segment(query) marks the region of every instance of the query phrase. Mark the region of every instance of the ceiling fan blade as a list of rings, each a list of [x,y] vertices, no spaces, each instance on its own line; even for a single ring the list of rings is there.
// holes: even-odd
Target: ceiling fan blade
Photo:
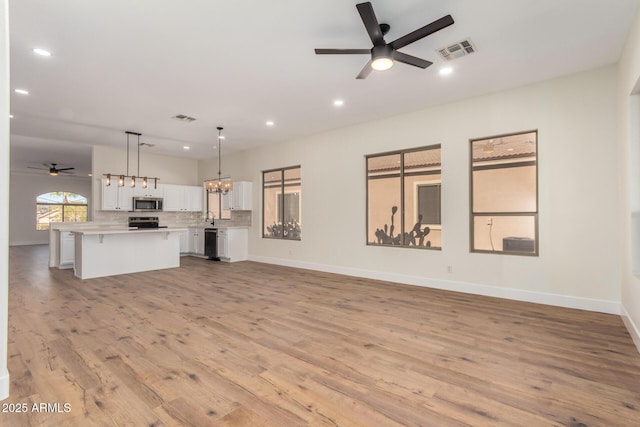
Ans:
[[[315,53],[318,54],[370,54],[372,50],[368,49],[315,49]]]
[[[410,55],[397,51],[392,51],[392,58],[396,61],[411,65],[424,69],[433,64],[432,62]]]
[[[372,69],[371,65],[372,61],[373,60],[369,60],[357,76],[356,79],[364,79],[371,73]]]
[[[451,25],[455,22],[454,21],[450,14],[443,17],[429,24],[406,35],[395,40],[388,44],[395,50],[403,47]]]
[[[356,5],[358,11],[371,40],[374,46],[382,46],[386,45],[383,36],[380,26],[376,17],[371,2],[366,2],[364,3],[360,3]]]
[[[33,167],[29,166],[27,168],[39,170],[49,170],[49,168],[44,169],[46,168]]]
[[[68,168],[56,168],[57,171],[63,171],[76,169],[74,167],[70,167]]]

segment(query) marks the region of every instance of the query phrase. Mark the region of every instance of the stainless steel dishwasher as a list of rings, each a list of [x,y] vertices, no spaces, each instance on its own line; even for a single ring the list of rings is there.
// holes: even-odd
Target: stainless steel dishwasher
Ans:
[[[217,240],[218,228],[205,228],[204,233],[205,231],[205,240],[204,247],[205,255],[208,259],[213,260],[219,261],[217,245]]]

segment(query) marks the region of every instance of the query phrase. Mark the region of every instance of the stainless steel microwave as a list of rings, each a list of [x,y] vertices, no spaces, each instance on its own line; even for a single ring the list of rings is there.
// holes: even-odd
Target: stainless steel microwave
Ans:
[[[163,211],[163,198],[138,197],[133,197],[133,211],[144,212],[148,212]]]

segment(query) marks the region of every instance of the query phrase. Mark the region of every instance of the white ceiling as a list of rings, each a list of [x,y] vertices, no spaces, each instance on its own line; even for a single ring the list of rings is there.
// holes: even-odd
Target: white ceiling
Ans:
[[[615,63],[618,59],[640,0],[520,0],[372,0],[378,21],[392,25],[386,40],[391,41],[449,13],[456,23],[401,50],[435,63],[425,70],[398,63],[387,72],[374,72],[365,80],[354,79],[369,57],[356,55],[314,55],[314,48],[368,48],[372,47],[353,0],[281,0],[259,1],[185,0],[181,1],[131,0],[90,1],[82,0],[10,0],[11,87],[29,89],[30,95],[11,94],[12,171],[28,163],[56,162],[90,170],[90,153],[85,145],[101,144],[126,147],[125,130],[143,133],[141,141],[155,144],[154,152],[194,158],[213,157],[218,125],[225,126],[222,154],[266,144],[277,143],[321,132]],[[438,70],[447,64],[435,50],[471,37],[478,52],[448,63],[455,71],[448,77],[439,76]],[[198,118],[192,124],[170,119],[178,113]],[[53,56],[46,58],[31,53],[34,47],[48,48]],[[332,105],[337,97],[346,103],[339,109]],[[274,127],[265,126],[267,119],[276,122]]]

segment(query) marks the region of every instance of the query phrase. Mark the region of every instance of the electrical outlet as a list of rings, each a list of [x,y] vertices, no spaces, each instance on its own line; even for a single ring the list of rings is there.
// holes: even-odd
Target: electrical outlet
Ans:
[[[489,218],[487,222],[487,225],[490,226],[493,224],[493,218]]]

